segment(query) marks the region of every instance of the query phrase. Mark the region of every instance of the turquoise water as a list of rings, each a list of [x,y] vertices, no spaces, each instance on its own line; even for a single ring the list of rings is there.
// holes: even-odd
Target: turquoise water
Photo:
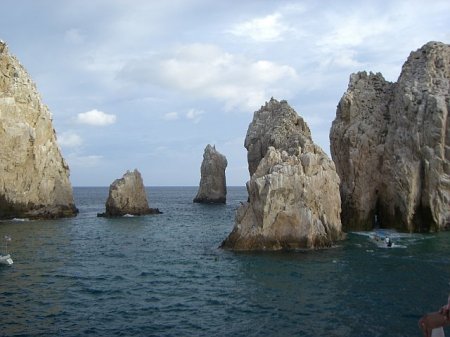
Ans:
[[[347,239],[331,249],[318,251],[263,253],[234,253],[217,248],[233,227],[234,213],[240,202],[248,198],[244,187],[229,188],[227,205],[205,205],[191,203],[197,191],[196,187],[149,188],[150,207],[159,207],[165,214],[142,217],[113,219],[97,218],[96,213],[104,210],[108,188],[75,188],[76,203],[81,212],[77,218],[52,221],[0,221],[0,238],[7,234],[13,238],[9,248],[15,265],[0,267],[0,336],[356,336],[422,336],[416,324],[423,313],[436,310],[446,302],[450,287],[450,233],[423,235],[390,234],[398,248],[388,249],[376,245],[367,233],[349,233]]]

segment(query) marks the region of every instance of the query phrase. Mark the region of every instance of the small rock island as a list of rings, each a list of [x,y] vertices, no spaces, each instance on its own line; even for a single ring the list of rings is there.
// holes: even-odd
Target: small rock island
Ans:
[[[245,146],[248,151],[248,164],[251,177],[247,185],[249,201],[240,206],[236,214],[235,226],[231,233],[222,243],[221,248],[236,250],[270,250],[316,248],[331,246],[334,242],[343,238],[340,216],[341,206],[339,191],[339,179],[334,164],[320,147],[313,143],[309,128],[303,119],[284,101],[278,101],[273,98],[255,113],[246,135]]]
[[[6,43],[0,40],[0,187],[0,219],[22,218],[37,219],[48,219],[75,216],[78,212],[74,203],[72,187],[69,178],[69,167],[63,158],[59,149],[50,111],[42,102],[36,87],[27,72],[17,59],[9,53]]]
[[[425,232],[442,230],[450,227],[450,85],[450,45],[437,42],[429,42],[409,56],[396,83],[387,82],[381,74],[361,72],[351,75],[348,89],[339,102],[330,134],[331,153],[341,180],[340,190],[342,202],[342,222],[345,230],[370,230],[376,226],[410,232]]]
[[[204,150],[203,161],[201,165],[201,177],[199,189],[197,194],[193,201],[196,203],[226,203],[226,196],[227,192],[225,171],[227,166],[227,161],[226,157],[217,151],[215,147],[208,144]]]
[[[150,208],[149,205],[142,177],[139,171],[136,168],[133,172],[127,171],[121,179],[117,179],[110,185],[109,194],[106,204],[106,212],[97,214],[100,217],[118,217],[126,215],[140,216],[150,214],[160,214],[161,212],[156,208]]]

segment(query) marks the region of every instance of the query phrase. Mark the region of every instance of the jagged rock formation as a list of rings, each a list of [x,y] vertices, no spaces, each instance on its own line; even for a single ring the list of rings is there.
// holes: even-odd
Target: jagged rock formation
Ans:
[[[411,53],[403,68],[397,83],[386,82],[382,75],[362,72],[351,75],[349,86],[339,103],[330,134],[331,153],[341,180],[342,220],[344,228],[348,230],[370,230],[375,224],[375,218],[381,227],[413,232],[434,231],[450,227],[450,120],[449,116],[450,98],[450,46],[439,42],[429,42],[417,51]]]
[[[309,128],[302,118],[284,101],[279,102],[272,98],[265,106],[255,113],[252,121],[249,126],[245,140],[244,145],[247,150],[248,165],[250,176],[255,172],[260,162],[267,152],[269,147],[272,146],[276,149],[281,150],[285,150],[289,155],[298,154],[298,148],[307,143],[312,143],[311,134]]]
[[[161,213],[158,208],[154,209],[149,207],[148,201],[143,182],[140,172],[136,169],[133,172],[127,171],[121,179],[116,179],[110,186],[108,198],[105,205],[106,209],[106,213],[99,213],[98,216],[103,217],[115,217],[127,215],[138,215],[157,214]]]
[[[340,215],[339,179],[333,163],[318,145],[313,143],[308,126],[285,101],[278,102],[273,98],[256,112],[248,130],[245,145],[248,151],[248,159],[251,178],[247,185],[249,201],[241,206],[236,213],[236,221],[233,231],[224,241],[220,247],[237,250],[270,250],[325,247],[342,238]]]
[[[69,179],[69,169],[61,155],[52,124],[52,118],[48,109],[42,102],[35,85],[24,68],[14,56],[10,55],[6,43],[0,40],[0,144],[0,209],[0,218],[54,218],[72,216],[76,215],[77,210],[74,204],[72,189]]]
[[[208,144],[204,150],[203,161],[201,167],[201,177],[199,189],[197,194],[193,201],[197,203],[226,203],[226,196],[227,192],[225,171],[227,166],[227,162],[226,157],[217,151],[215,147]]]

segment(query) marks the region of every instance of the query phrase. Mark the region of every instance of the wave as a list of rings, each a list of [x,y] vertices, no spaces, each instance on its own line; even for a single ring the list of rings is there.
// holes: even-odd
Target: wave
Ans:
[[[374,244],[379,248],[406,248],[410,245],[415,244],[416,242],[427,238],[422,234],[400,233],[393,229],[377,229],[373,231],[355,231],[349,233],[356,235],[366,237]],[[392,244],[393,245],[387,246],[385,239],[387,238],[389,238]]]

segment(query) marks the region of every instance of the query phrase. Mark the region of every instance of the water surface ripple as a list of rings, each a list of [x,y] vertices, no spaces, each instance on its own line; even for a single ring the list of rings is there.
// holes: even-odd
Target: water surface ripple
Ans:
[[[74,188],[76,202],[81,212],[77,218],[52,221],[0,221],[0,236],[11,235],[10,251],[15,263],[12,267],[0,267],[0,336],[312,336],[421,336],[416,322],[423,313],[436,310],[445,303],[450,287],[450,233],[423,235],[400,235],[394,239],[406,249],[383,249],[376,246],[365,233],[349,233],[348,238],[332,249],[306,252],[250,253],[234,253],[217,248],[233,227],[234,213],[240,202],[247,199],[245,188],[229,188],[227,205],[204,205],[191,203],[197,188],[158,188],[148,189],[151,207],[159,207],[165,214],[141,217],[110,219],[96,217],[96,213],[104,210],[108,188]]]

